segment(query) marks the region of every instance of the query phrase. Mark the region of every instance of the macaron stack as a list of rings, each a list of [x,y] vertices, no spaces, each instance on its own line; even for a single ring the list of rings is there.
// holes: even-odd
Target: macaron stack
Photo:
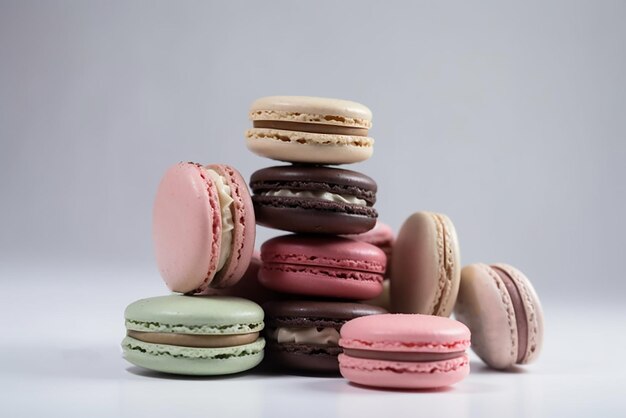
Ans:
[[[319,372],[335,372],[339,370],[337,356],[341,350],[338,344],[340,326],[347,321],[356,317],[387,312],[381,308],[356,303],[361,300],[374,298],[381,295],[387,262],[386,253],[370,243],[340,236],[344,234],[363,234],[375,227],[378,214],[374,208],[377,186],[374,180],[359,172],[330,166],[365,161],[372,155],[374,141],[368,135],[372,117],[370,109],[360,104],[344,100],[290,96],[273,96],[259,99],[252,104],[249,115],[253,126],[246,134],[248,148],[258,155],[292,164],[264,168],[253,173],[250,183],[257,224],[295,234],[274,237],[261,246],[262,264],[258,280],[269,289],[289,295],[291,300],[266,304],[268,353],[278,364],[291,368]]]
[[[125,318],[127,334],[122,343],[124,356],[131,364],[166,373],[201,375],[216,375],[240,372],[256,366],[263,360],[265,341],[260,334],[264,326],[264,312],[258,304],[242,298],[223,296],[205,296],[219,289],[234,286],[246,273],[251,263],[255,237],[255,219],[251,199],[245,182],[236,169],[226,165],[203,166],[195,163],[179,163],[167,170],[158,188],[153,208],[153,237],[158,268],[168,288],[176,294],[139,300],[126,307]]]
[[[544,323],[541,305],[532,284],[522,272],[507,264],[472,264],[461,269],[459,245],[455,227],[445,214],[417,211],[406,220],[395,237],[390,227],[376,220],[376,182],[365,174],[332,166],[360,162],[372,156],[373,139],[368,136],[372,116],[369,109],[358,103],[333,99],[276,96],[254,101],[249,115],[254,125],[246,134],[248,148],[258,155],[289,163],[257,170],[250,179],[253,197],[239,172],[229,165],[178,163],[167,170],[158,186],[153,211],[153,234],[157,265],[164,282],[173,294],[134,301],[125,310],[126,335],[121,343],[125,359],[134,365],[165,373],[196,375],[220,375],[246,371],[256,366],[266,357],[285,369],[319,373],[341,373],[347,380],[360,385],[391,388],[434,388],[457,383],[470,373],[467,352],[469,345],[490,368],[503,369],[533,361],[541,351]],[[256,224],[288,232],[263,243],[260,253],[254,251]],[[454,312],[458,321],[447,318]]]

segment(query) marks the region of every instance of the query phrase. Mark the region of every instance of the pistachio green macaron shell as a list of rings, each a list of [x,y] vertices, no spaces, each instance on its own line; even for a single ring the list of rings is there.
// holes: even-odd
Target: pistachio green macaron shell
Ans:
[[[222,296],[189,296],[174,294],[172,295],[142,299],[130,304],[125,311],[126,329],[149,332],[171,332],[189,334],[209,335],[214,334],[222,335],[258,332],[263,329],[263,310],[258,304],[242,298]]]
[[[203,348],[183,347],[142,342],[127,336],[122,342],[124,358],[132,364],[148,369],[166,373],[186,375],[196,375],[200,376],[233,374],[253,368],[261,362],[264,356],[265,339],[261,338],[252,343],[239,346],[219,348]]]
[[[262,309],[258,304],[242,298],[222,296],[188,296],[177,294],[143,299],[130,304],[125,311],[125,321],[127,330],[160,333],[172,333],[198,335],[232,335],[257,333],[262,331],[264,314]],[[125,360],[137,366],[161,372],[186,375],[219,375],[237,373],[253,368],[263,360],[265,341],[261,336],[252,343],[228,347],[210,348],[189,347],[145,342],[132,337],[126,336],[121,343]]]

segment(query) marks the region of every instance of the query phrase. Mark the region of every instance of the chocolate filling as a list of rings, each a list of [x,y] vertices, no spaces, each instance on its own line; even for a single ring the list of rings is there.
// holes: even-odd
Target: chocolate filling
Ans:
[[[198,335],[171,333],[143,332],[141,331],[128,330],[127,335],[137,340],[149,343],[200,348],[216,348],[237,346],[251,343],[257,340],[259,336],[259,332],[245,334],[227,335]]]
[[[430,362],[447,360],[456,358],[462,356],[464,351],[448,353],[414,352],[389,352],[369,350],[349,349],[345,348],[343,353],[349,356],[359,358],[375,360],[410,362]]]
[[[496,272],[503,282],[512,301],[515,315],[518,337],[518,349],[517,362],[521,362],[525,355],[527,349],[528,339],[528,326],[526,313],[520,292],[513,280],[506,271],[496,266],[490,266]]]
[[[368,129],[334,125],[329,125],[312,123],[266,120],[253,121],[253,128],[261,128],[296,131],[303,132],[327,134],[334,134],[366,137],[368,134]]]

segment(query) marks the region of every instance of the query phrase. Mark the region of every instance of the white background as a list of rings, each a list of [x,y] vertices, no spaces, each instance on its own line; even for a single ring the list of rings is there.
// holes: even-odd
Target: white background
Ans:
[[[493,2],[238,2],[21,2],[0,0],[0,327],[0,415],[114,416],[153,412],[194,416],[228,411],[276,416],[290,413],[344,415],[350,412],[400,409],[414,413],[438,411],[461,416],[510,411],[523,415],[619,415],[617,394],[624,388],[623,362],[613,360],[624,346],[623,271],[625,223],[626,133],[626,3],[615,1],[526,2],[516,5]],[[162,171],[177,161],[232,163],[244,176],[273,163],[250,154],[244,144],[248,107],[255,98],[278,93],[348,98],[368,105],[374,114],[375,157],[353,167],[378,181],[380,218],[396,229],[416,209],[448,213],[458,229],[463,262],[502,261],[518,266],[532,279],[544,303],[547,324],[545,354],[523,373],[506,374],[483,371],[477,361],[467,381],[444,393],[411,394],[362,390],[337,379],[287,378],[255,374],[216,380],[166,379],[128,369],[119,355],[123,308],[135,299],[166,293],[154,265],[150,235],[151,203]],[[259,228],[258,244],[276,232]]]

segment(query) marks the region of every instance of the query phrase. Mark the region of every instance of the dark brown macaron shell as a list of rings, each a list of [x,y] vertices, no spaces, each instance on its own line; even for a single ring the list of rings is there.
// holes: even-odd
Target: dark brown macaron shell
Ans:
[[[263,307],[266,316],[265,321],[266,326],[265,330],[267,343],[266,354],[269,360],[280,366],[291,369],[310,372],[327,373],[337,373],[339,369],[337,357],[343,350],[338,346],[314,344],[310,343],[280,343],[268,336],[278,327],[299,328],[333,328],[339,331],[342,325],[349,320],[363,316],[388,313],[382,308],[358,303],[308,300],[304,301],[287,300],[266,303]]]
[[[345,234],[366,232],[374,227],[378,213],[373,207],[376,200],[377,185],[375,181],[366,175],[354,171],[320,166],[298,165],[268,167],[257,171],[251,177],[250,185],[254,194],[252,198],[258,224],[291,232]],[[294,192],[308,191],[313,192],[324,192],[353,197],[364,200],[366,205],[326,200],[314,197],[288,196],[268,196],[261,193],[285,189]]]

